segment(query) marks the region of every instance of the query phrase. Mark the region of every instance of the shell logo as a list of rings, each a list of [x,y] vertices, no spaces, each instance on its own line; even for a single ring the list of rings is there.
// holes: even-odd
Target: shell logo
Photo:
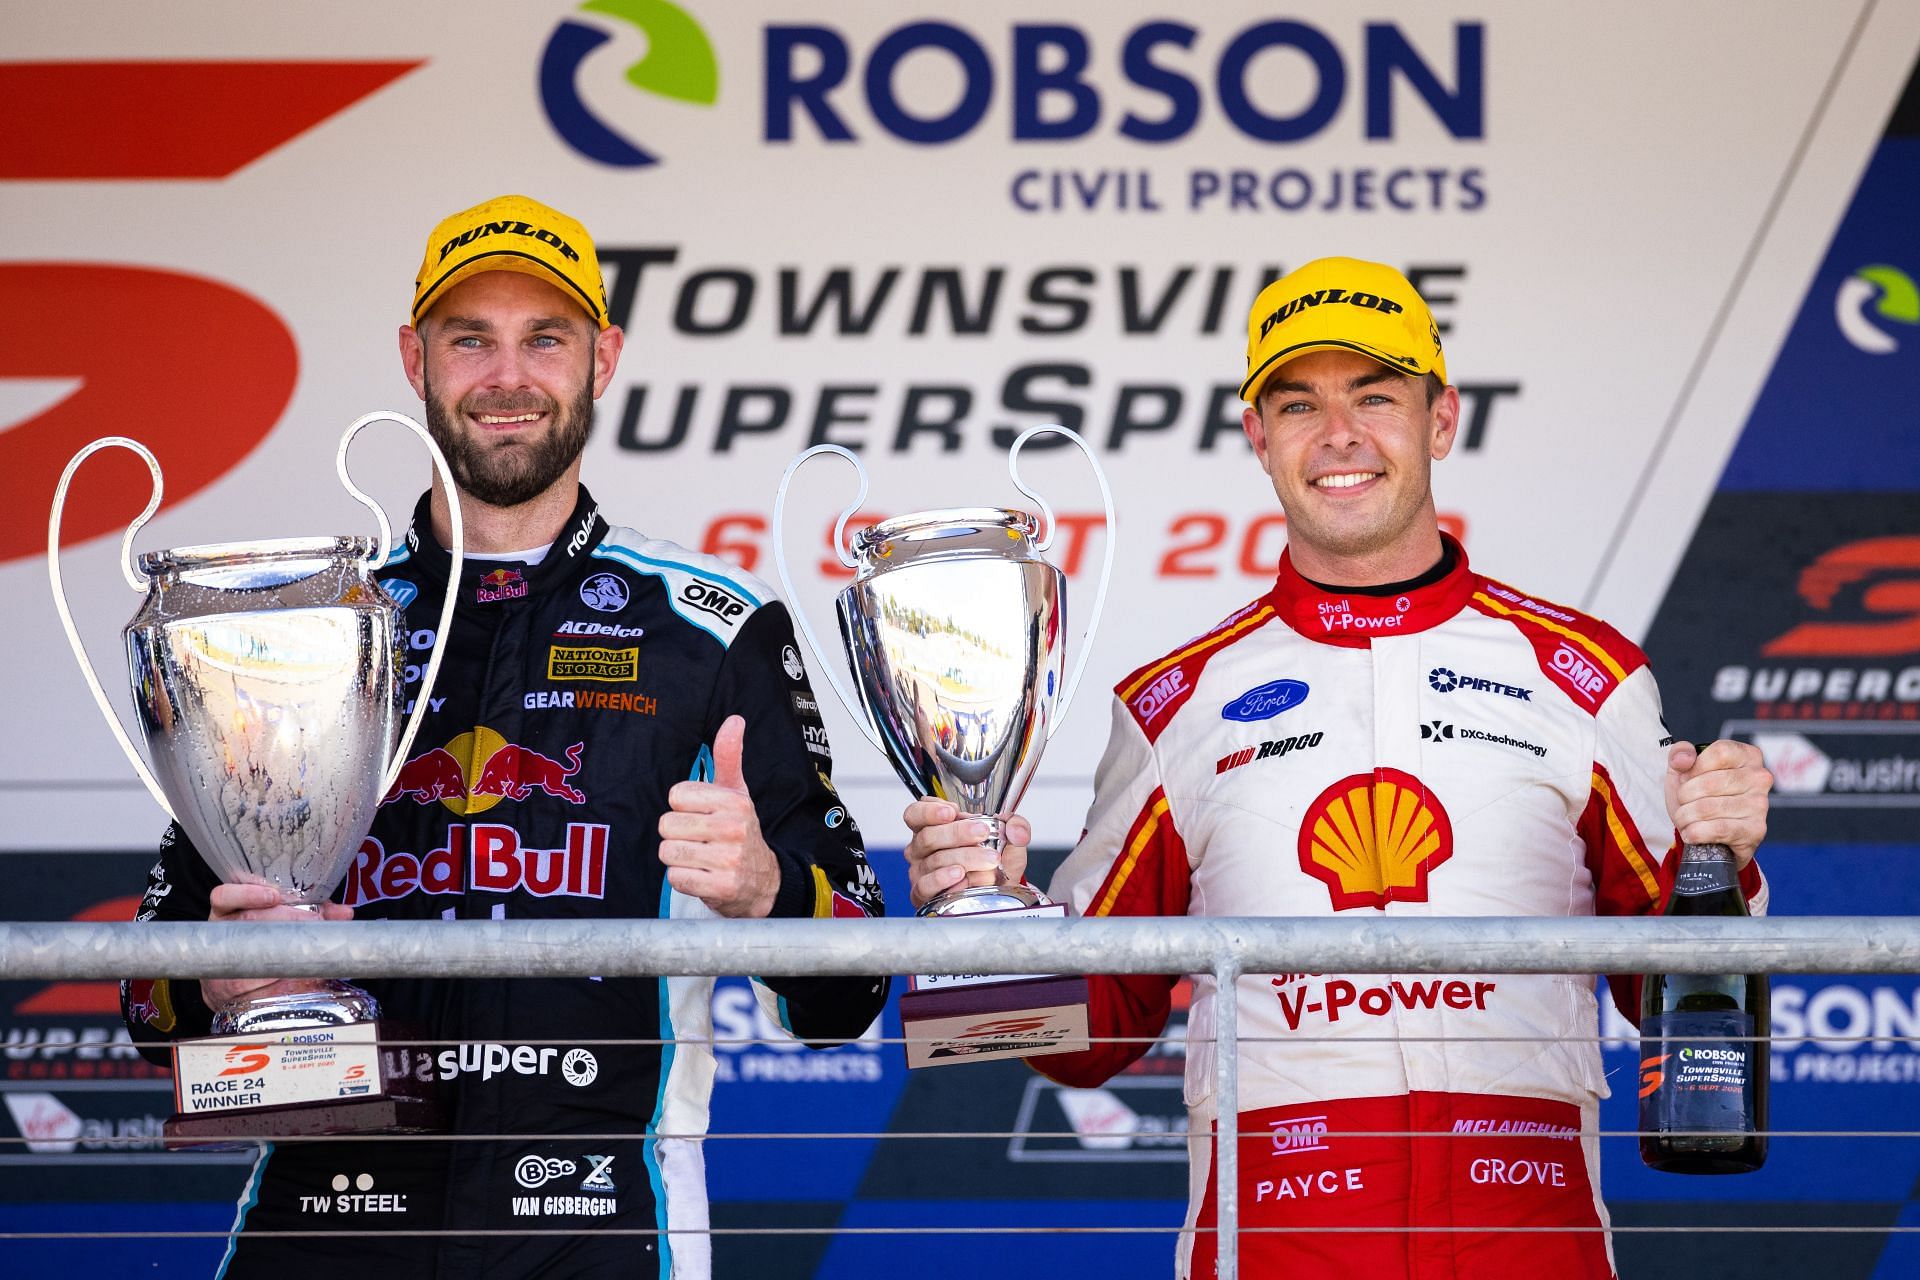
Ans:
[[[1453,839],[1450,820],[1439,800],[1417,778],[1396,769],[1350,775],[1324,790],[1309,807],[1300,828],[1299,859],[1302,870],[1327,885],[1335,911],[1363,907],[1383,908],[1390,901],[1427,902],[1429,871],[1452,857]]]

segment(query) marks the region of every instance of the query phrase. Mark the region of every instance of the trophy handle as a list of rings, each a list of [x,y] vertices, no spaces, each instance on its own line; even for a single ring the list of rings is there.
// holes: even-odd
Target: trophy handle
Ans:
[[[857,456],[843,447],[832,444],[820,444],[807,449],[788,464],[779,483],[773,514],[772,544],[776,570],[790,610],[811,653],[817,658],[821,671],[868,741],[885,756],[888,751],[866,712],[836,675],[835,663],[821,647],[799,601],[788,569],[784,538],[784,506],[789,486],[800,467],[819,454],[832,454],[842,457],[854,467],[859,480],[859,489],[854,501],[840,513],[834,529],[834,552],[848,569],[857,569],[859,563],[848,553],[845,532],[847,523],[865,501],[869,487],[868,475]]]
[[[94,440],[71,458],[57,485],[48,525],[48,572],[54,602],[68,640],[95,701],[122,750],[153,799],[172,820],[176,816],[148,766],[133,745],[99,681],[73,621],[65,593],[59,559],[60,535],[64,506],[71,481],[80,466],[90,455],[107,448],[125,448],[139,455],[149,469],[152,485],[149,503],[123,534],[118,565],[128,584],[138,592],[146,589],[147,581],[132,564],[131,553],[134,538],[160,506],[163,494],[162,472],[155,456],[143,445],[126,437],[112,436]]]
[[[363,566],[370,574],[383,566],[392,550],[392,529],[383,508],[351,480],[347,464],[348,447],[361,430],[375,421],[394,421],[408,428],[426,447],[448,500],[451,530],[451,563],[434,645],[410,718],[383,775],[381,795],[392,789],[430,705],[430,693],[435,684],[447,646],[446,639],[454,611],[457,588],[464,561],[464,536],[461,510],[451,471],[442,451],[426,429],[412,417],[393,411],[377,411],[363,415],[349,426],[341,438],[336,457],[336,472],[347,491],[374,515],[379,531],[378,547]]]
[[[1062,690],[1057,710],[1048,727],[1048,740],[1062,723],[1079,685],[1103,611],[1113,569],[1116,538],[1115,515],[1109,484],[1095,453],[1078,433],[1055,423],[1028,428],[1015,439],[1009,450],[1009,472],[1015,488],[1038,505],[1045,521],[1045,531],[1035,545],[1041,553],[1049,549],[1058,528],[1054,513],[1044,498],[1021,480],[1018,464],[1020,450],[1030,438],[1044,433],[1064,436],[1086,456],[1100,489],[1105,515],[1103,566],[1089,621],[1083,632],[1078,659]]]

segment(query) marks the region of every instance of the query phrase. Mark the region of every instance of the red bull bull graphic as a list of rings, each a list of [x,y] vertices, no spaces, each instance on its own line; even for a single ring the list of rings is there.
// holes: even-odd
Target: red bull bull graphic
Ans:
[[[444,747],[432,748],[406,761],[381,803],[385,805],[407,798],[422,806],[438,801],[462,817],[483,812],[503,800],[523,801],[537,792],[578,806],[586,803],[586,793],[569,780],[581,770],[584,741],[566,747],[560,759],[506,740],[502,735],[482,725],[453,739]]]
[[[449,825],[444,845],[425,854],[387,850],[378,838],[364,839],[346,877],[343,900],[349,906],[405,897],[413,893],[454,894],[469,890],[504,894],[523,891],[538,897],[604,898],[610,828],[606,824],[568,823],[563,847],[542,849],[524,845],[517,829],[503,824],[479,823]]]

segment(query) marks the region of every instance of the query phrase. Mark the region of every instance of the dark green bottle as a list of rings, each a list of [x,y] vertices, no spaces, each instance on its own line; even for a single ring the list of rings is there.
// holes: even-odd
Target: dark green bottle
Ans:
[[[1643,979],[1641,1002],[1640,1145],[1642,1160],[1653,1169],[1684,1173],[1730,1173],[1757,1170],[1765,1161],[1769,1070],[1770,989],[1767,975],[1647,974]],[[1666,916],[1747,916],[1733,852],[1724,845],[1684,845]]]

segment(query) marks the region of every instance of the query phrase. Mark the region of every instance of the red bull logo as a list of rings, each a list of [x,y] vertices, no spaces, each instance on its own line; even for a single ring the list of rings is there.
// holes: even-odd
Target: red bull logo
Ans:
[[[562,848],[536,848],[524,844],[516,828],[502,824],[449,825],[446,844],[425,854],[388,850],[374,837],[364,839],[346,877],[343,901],[350,906],[407,896],[413,893],[453,894],[468,890],[497,893],[527,892],[535,896],[604,898],[610,827],[605,824],[568,823]]]
[[[497,568],[479,579],[476,589],[476,599],[480,604],[525,597],[528,593],[528,586],[522,575],[516,570],[505,568]]]
[[[406,798],[423,805],[438,801],[460,816],[482,813],[502,800],[522,801],[537,792],[578,805],[586,803],[586,793],[568,781],[581,770],[584,741],[570,745],[558,759],[507,740],[484,725],[452,739],[446,746],[431,749],[406,761],[381,803],[385,805]]]

